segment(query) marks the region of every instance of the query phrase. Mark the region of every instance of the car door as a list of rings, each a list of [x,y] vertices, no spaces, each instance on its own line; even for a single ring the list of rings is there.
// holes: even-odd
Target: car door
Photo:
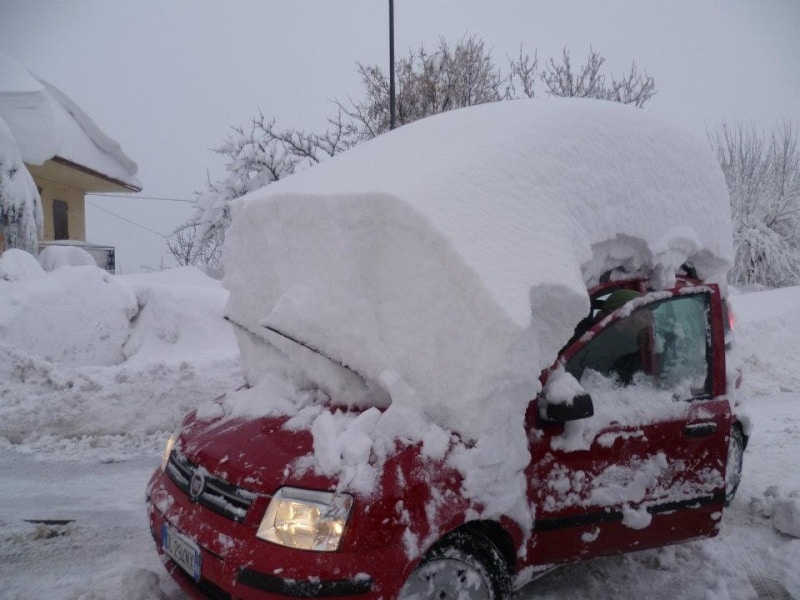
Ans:
[[[527,420],[532,460],[528,476],[536,516],[531,550],[536,562],[553,562],[654,546],[715,533],[724,499],[724,477],[731,412],[724,395],[724,349],[720,295],[714,287],[698,286],[654,294],[633,301],[593,326],[588,333],[565,349],[549,377],[572,376],[592,399],[594,415],[563,423],[552,423],[543,418],[548,389],[547,380],[543,395],[530,405]]]

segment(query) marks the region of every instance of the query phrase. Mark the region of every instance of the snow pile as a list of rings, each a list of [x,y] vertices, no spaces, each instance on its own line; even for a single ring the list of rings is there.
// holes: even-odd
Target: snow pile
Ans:
[[[0,281],[0,440],[30,451],[56,451],[65,456],[96,452],[108,458],[161,447],[165,433],[174,429],[186,413],[202,402],[241,385],[235,339],[222,314],[228,292],[194,267],[137,276],[113,276],[95,267],[61,267],[48,274],[39,269],[14,281]],[[18,251],[6,251],[0,258],[0,269],[19,274],[34,257]]]
[[[797,288],[782,288],[755,293],[732,294],[730,298],[735,321],[734,334],[745,372],[744,384],[746,393],[757,396],[766,395],[782,391],[800,391],[800,375],[796,357],[800,356],[800,323],[795,317],[798,311]],[[765,336],[764,332],[782,329],[784,336]],[[743,321],[737,318],[740,313],[749,316]]]
[[[39,262],[32,254],[16,248],[8,248],[0,257],[0,280],[11,281],[16,281],[43,276],[44,272]]]
[[[795,491],[788,497],[777,499],[773,507],[773,526],[780,532],[796,538],[800,538],[800,492]]]
[[[202,362],[219,358],[220,354],[236,356],[234,338],[230,324],[223,319],[222,310],[228,295],[219,282],[208,277],[194,266],[142,276],[124,276],[123,280],[134,290],[140,306],[135,325],[123,349],[127,366],[151,363],[164,364],[175,361],[178,356],[185,354],[194,360]]]
[[[577,323],[589,311],[586,287],[615,266],[652,276],[658,285],[670,285],[676,268],[689,261],[703,278],[722,280],[732,255],[728,192],[720,169],[706,144],[639,110],[604,101],[534,101],[503,102],[450,112],[414,123],[234,202],[224,255],[226,284],[231,293],[226,313],[252,335],[241,334],[245,377],[255,384],[276,364],[252,339],[275,339],[275,330],[354,370],[390,398],[392,408],[417,415],[413,422],[428,422],[478,442],[463,465],[468,487],[488,504],[502,505],[520,497],[518,477],[528,460],[522,417],[527,403],[539,391],[538,373],[552,362]],[[379,419],[370,432],[374,446],[383,445]],[[339,402],[348,402],[326,381],[316,381]],[[322,464],[334,464],[340,457],[317,456]],[[418,440],[420,432],[409,427],[404,437]],[[280,351],[291,354],[298,345],[284,343]],[[307,369],[304,375],[314,381],[315,371]]]
[[[22,351],[38,356],[48,361],[74,366],[91,365],[112,365],[122,362],[123,356],[122,349],[130,334],[130,320],[137,314],[137,300],[130,288],[106,272],[94,266],[60,268],[45,276],[14,282],[0,281],[0,329],[2,342]]]
[[[92,255],[82,248],[72,245],[54,245],[43,248],[39,254],[39,261],[42,267],[46,271],[52,271],[62,266],[87,266],[91,265],[96,266],[96,262]]]
[[[792,537],[800,538],[800,490],[794,490],[784,494],[778,485],[773,485],[766,489],[762,497],[751,498],[751,509],[765,518],[771,518],[773,527],[779,532]]]

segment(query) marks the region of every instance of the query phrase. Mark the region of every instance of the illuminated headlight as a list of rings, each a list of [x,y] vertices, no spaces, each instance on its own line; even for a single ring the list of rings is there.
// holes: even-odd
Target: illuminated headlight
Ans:
[[[307,490],[289,487],[283,487],[272,498],[256,534],[261,539],[292,548],[320,551],[334,551],[338,549],[353,502],[353,498],[347,494]]]
[[[180,427],[173,432],[168,439],[162,456],[161,463],[161,471],[164,472],[167,466],[169,459],[171,453],[174,447],[179,435]]]

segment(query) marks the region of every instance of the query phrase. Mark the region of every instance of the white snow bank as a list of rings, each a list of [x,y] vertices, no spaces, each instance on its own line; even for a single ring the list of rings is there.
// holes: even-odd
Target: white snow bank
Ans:
[[[215,281],[193,268],[115,277],[95,267],[64,267],[33,279],[0,284],[0,437],[23,451],[56,453],[64,458],[97,454],[107,461],[145,450],[150,452],[163,446],[164,432],[172,431],[185,414],[203,402],[241,385],[238,351],[230,325],[222,318],[227,292]]]
[[[220,281],[210,277],[197,267],[189,266],[164,270],[139,273],[134,273],[122,275],[121,278],[127,282],[146,284],[187,285],[211,288],[221,290],[223,289]],[[226,299],[228,292],[224,292]]]
[[[39,254],[39,261],[43,269],[49,272],[63,266],[97,266],[95,260],[92,255],[82,248],[76,246],[66,245],[54,245],[43,248]]]
[[[0,255],[0,280],[11,281],[16,281],[44,276],[44,271],[36,257],[29,253],[19,249],[13,248],[9,248]]]
[[[234,335],[230,324],[223,319],[222,311],[229,294],[222,287],[221,283],[206,276],[195,267],[185,267],[145,276],[123,276],[122,280],[134,289],[140,308],[131,335],[123,349],[127,366],[150,363],[168,363],[183,355],[202,361],[218,357],[222,348],[227,353],[236,347]]]
[[[72,365],[112,365],[123,361],[122,348],[130,334],[130,321],[137,312],[136,298],[130,288],[106,272],[94,266],[63,267],[41,277],[12,282],[0,281],[0,341],[49,361]]]
[[[722,280],[732,253],[728,195],[722,173],[707,144],[638,109],[597,101],[540,100],[499,103],[450,112],[411,124],[236,201],[225,247],[225,284],[231,293],[226,311],[233,320],[258,333],[268,325],[311,346],[379,383],[390,372],[429,420],[474,438],[497,426],[497,414],[521,416],[525,405],[538,391],[538,378],[588,309],[587,287],[613,266],[650,273],[666,286],[681,263],[690,261],[703,277]],[[259,380],[259,359],[249,348],[242,351],[248,380]]]
[[[735,346],[740,354],[744,370],[743,386],[745,394],[752,396],[761,396],[783,391],[800,391],[800,373],[796,360],[800,353],[800,322],[796,317],[798,310],[798,286],[753,293],[731,294],[730,298],[735,322],[734,326]],[[764,334],[773,331],[781,331],[781,336]],[[747,319],[738,317],[743,314]]]

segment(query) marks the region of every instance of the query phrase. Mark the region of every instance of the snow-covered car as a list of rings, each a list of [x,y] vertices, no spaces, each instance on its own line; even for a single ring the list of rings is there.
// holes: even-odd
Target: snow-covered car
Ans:
[[[188,592],[215,598],[338,597],[503,598],[559,563],[715,535],[739,480],[749,422],[739,414],[735,364],[731,364],[724,277],[732,255],[728,197],[721,171],[703,142],[637,109],[594,101],[522,101],[454,111],[412,124],[235,202],[225,250],[227,314],[237,333],[247,385],[191,412],[171,440],[147,490],[151,531],[168,569]]]

